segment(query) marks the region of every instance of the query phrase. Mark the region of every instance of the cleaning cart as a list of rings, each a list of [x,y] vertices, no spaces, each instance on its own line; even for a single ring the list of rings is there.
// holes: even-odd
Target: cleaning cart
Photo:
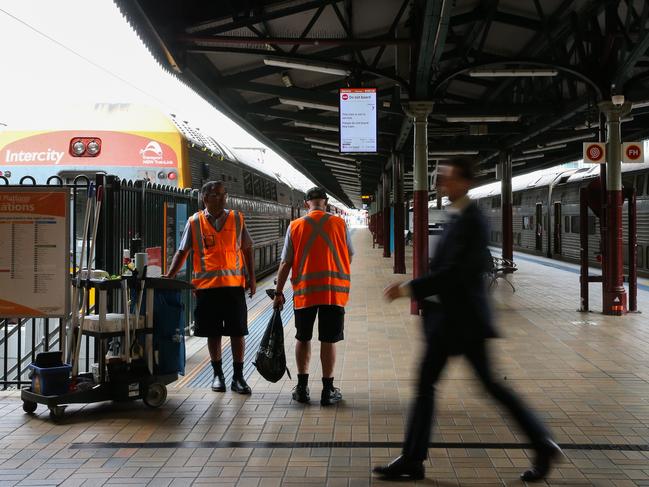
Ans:
[[[92,403],[104,401],[130,401],[142,399],[146,405],[155,408],[164,404],[167,396],[166,385],[177,380],[179,372],[184,371],[184,342],[182,316],[182,305],[173,306],[173,297],[183,290],[192,288],[191,284],[176,279],[123,277],[117,279],[103,280],[85,279],[76,284],[85,287],[85,295],[93,288],[95,295],[95,315],[81,311],[77,333],[70,333],[68,348],[71,352],[71,365],[53,362],[50,355],[48,367],[40,367],[37,360],[32,366],[32,387],[22,390],[23,410],[28,413],[35,412],[39,403],[49,407],[51,419],[57,420],[64,417],[66,405],[77,403]],[[81,335],[94,337],[97,341],[98,355],[96,369],[78,374]],[[111,313],[107,311],[109,294],[120,292],[122,297],[122,313]],[[120,353],[116,356],[107,355],[108,339],[120,337]],[[129,296],[137,296],[137,302],[129,308]]]

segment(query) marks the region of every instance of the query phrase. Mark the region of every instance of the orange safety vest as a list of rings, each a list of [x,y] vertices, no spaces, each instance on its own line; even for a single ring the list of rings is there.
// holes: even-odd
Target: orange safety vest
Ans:
[[[307,215],[292,222],[290,226],[290,238],[294,252],[292,264],[292,282],[294,293],[294,307],[298,309],[320,305],[330,305],[345,306],[348,300],[350,287],[350,263],[345,223],[343,219],[320,210],[313,210]]]
[[[203,211],[196,212],[189,220],[192,226],[193,270],[192,282],[197,289],[202,289],[222,287],[245,287],[244,263],[243,256],[240,246],[240,237],[244,222],[243,215],[238,211],[230,210],[222,229],[218,232],[208,220]]]

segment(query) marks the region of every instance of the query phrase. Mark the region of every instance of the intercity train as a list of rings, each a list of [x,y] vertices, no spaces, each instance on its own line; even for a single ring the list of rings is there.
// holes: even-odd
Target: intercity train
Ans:
[[[600,234],[599,219],[589,210],[587,229],[580,228],[580,188],[585,187],[599,176],[600,170],[598,164],[589,167],[539,171],[512,179],[513,206],[513,250],[551,257],[555,259],[578,262],[580,258],[580,231],[588,231],[589,264],[596,266],[600,264]],[[649,178],[649,163],[622,164],[622,178],[624,188],[636,188],[637,230],[637,257],[638,275],[649,277],[649,190],[647,186]],[[501,183],[496,182],[472,190],[470,194],[477,202],[490,222],[490,245],[502,246]],[[623,247],[624,265],[628,265],[628,204],[626,200],[623,209]]]
[[[0,174],[11,184],[27,183],[44,184],[54,175],[66,183],[71,183],[79,174],[92,177],[99,173],[115,175],[124,180],[146,180],[152,183],[178,187],[200,188],[204,182],[211,180],[224,180],[230,196],[229,206],[244,211],[248,228],[254,243],[254,257],[257,274],[262,275],[275,269],[279,263],[284,236],[290,220],[304,214],[304,191],[295,188],[259,163],[249,160],[243,162],[225,143],[203,133],[186,122],[145,106],[126,104],[98,104],[93,107],[82,107],[61,115],[56,121],[56,128],[0,131]]]

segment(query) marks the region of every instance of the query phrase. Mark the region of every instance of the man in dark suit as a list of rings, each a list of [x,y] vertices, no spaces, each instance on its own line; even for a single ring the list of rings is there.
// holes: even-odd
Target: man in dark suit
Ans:
[[[407,282],[393,284],[384,289],[385,298],[391,301],[399,297],[413,297],[422,303],[426,350],[420,367],[415,401],[412,408],[402,454],[388,465],[375,467],[374,472],[390,479],[405,477],[415,479],[424,478],[424,468],[434,415],[434,387],[450,355],[463,355],[468,359],[486,390],[508,410],[531,441],[536,453],[533,465],[520,475],[524,481],[535,481],[544,478],[550,470],[551,464],[561,452],[545,427],[516,395],[494,379],[488,355],[487,340],[496,336],[490,312],[484,276],[489,267],[490,255],[488,249],[487,224],[477,205],[470,200],[467,194],[473,182],[473,160],[457,158],[440,165],[438,175],[438,191],[449,198],[451,219],[440,239],[427,276]]]

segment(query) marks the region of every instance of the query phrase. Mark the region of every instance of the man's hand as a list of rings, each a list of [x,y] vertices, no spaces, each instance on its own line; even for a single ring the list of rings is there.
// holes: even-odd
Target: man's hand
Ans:
[[[411,290],[409,285],[409,281],[402,281],[404,282],[399,282],[388,285],[384,290],[384,298],[389,302],[401,297],[409,297],[411,294]]]
[[[273,304],[273,308],[276,309],[282,310],[284,305],[285,301],[284,295],[281,293],[276,293],[274,299]]]
[[[251,298],[255,295],[256,291],[256,281],[254,280],[248,280],[246,283],[246,289],[249,289],[249,297]]]

